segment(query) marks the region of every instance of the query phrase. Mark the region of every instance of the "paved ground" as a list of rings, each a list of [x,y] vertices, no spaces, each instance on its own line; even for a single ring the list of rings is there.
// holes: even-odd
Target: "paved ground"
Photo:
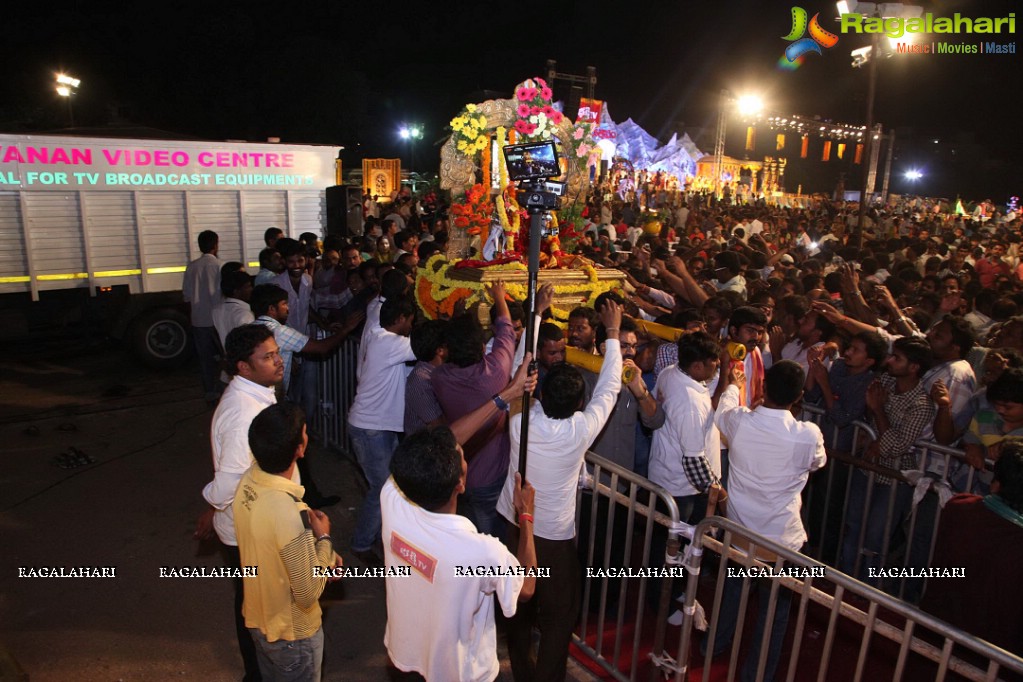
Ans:
[[[209,428],[212,412],[201,399],[194,368],[161,374],[142,368],[117,349],[101,345],[73,350],[21,348],[4,354],[0,367],[0,524],[4,544],[0,559],[0,662],[5,650],[33,680],[239,680],[240,661],[234,640],[231,585],[227,579],[160,579],[160,566],[222,565],[215,548],[198,545],[192,538],[195,519],[204,506],[199,492],[210,477]],[[382,639],[385,619],[383,579],[346,581],[330,588],[324,599],[326,647],[324,674],[325,680],[373,681],[390,679]],[[328,510],[339,546],[347,549],[364,487],[348,456],[313,446],[311,462],[325,493],[341,495],[341,503]],[[115,579],[68,579],[18,578],[18,567],[113,566]],[[96,462],[68,470],[57,465],[73,446]],[[572,679],[592,679],[572,663]],[[345,552],[346,563],[359,563]]]

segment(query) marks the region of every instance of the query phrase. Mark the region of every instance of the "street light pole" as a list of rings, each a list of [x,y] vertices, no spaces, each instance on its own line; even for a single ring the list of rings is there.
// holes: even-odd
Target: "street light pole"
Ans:
[[[861,159],[862,167],[860,203],[856,232],[854,236],[857,248],[862,248],[868,199],[867,194],[871,165],[870,161],[874,142],[874,107],[877,77],[877,65],[880,55],[880,44],[881,34],[874,33],[872,40],[872,45],[868,62],[868,84],[866,122],[866,133],[864,145],[864,153]]]

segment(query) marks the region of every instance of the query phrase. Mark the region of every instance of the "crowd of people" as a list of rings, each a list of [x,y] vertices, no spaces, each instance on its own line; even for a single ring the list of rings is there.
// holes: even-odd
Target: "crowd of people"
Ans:
[[[259,578],[235,581],[238,638],[249,679],[318,679],[323,642],[317,598],[329,577],[314,577],[313,567],[341,565],[323,509],[338,500],[320,495],[306,465],[307,418],[315,407],[318,361],[350,337],[359,336],[356,395],[348,419],[354,456],[368,483],[349,550],[364,566],[411,566],[411,577],[387,576],[387,647],[395,667],[431,680],[492,679],[498,674],[494,600],[502,606],[515,679],[564,680],[569,641],[580,608],[580,562],[576,547],[576,494],[587,449],[658,484],[674,496],[683,522],[698,523],[711,496],[726,498],[727,514],[749,529],[796,551],[807,541],[799,499],[811,473],[829,464],[824,445],[882,467],[868,496],[868,475],[856,468],[851,479],[839,568],[867,581],[911,507],[913,489],[900,472],[918,465],[914,444],[921,439],[963,448],[966,459],[928,474],[948,481],[958,496],[947,510],[934,561],[967,561],[963,544],[943,537],[969,537],[974,556],[1023,547],[1023,274],[1019,217],[992,212],[983,218],[938,212],[922,201],[870,211],[861,235],[855,206],[816,197],[803,208],[718,202],[706,195],[674,193],[659,205],[659,231],[644,230],[646,207],[607,196],[588,201],[574,250],[599,266],[619,268],[626,285],[556,320],[549,286],[541,289],[531,312],[494,283],[488,332],[473,309],[442,320],[424,320],[412,294],[418,265],[447,248],[446,209],[437,198],[399,197],[387,207],[366,195],[364,235],[290,238],[271,227],[254,277],[239,263],[220,263],[214,232],[198,235],[202,256],[188,267],[184,282],[207,400],[216,404],[211,432],[215,476],[202,492],[209,505],[196,534],[219,536],[231,567],[260,564]],[[1023,593],[1009,571],[987,581],[982,563],[974,561],[976,574],[930,586],[922,602],[944,618],[1020,655]],[[935,590],[974,596],[996,584],[1003,590],[997,618],[969,618],[970,599],[934,599]],[[728,581],[714,653],[724,650],[734,632],[740,585]],[[764,679],[774,675],[787,623],[788,601],[777,602]],[[927,566],[930,526],[905,539],[911,564]],[[853,422],[868,421],[878,439],[853,453]],[[644,320],[685,331],[675,343],[644,332]],[[574,351],[601,357],[599,373],[565,361]],[[529,417],[526,476],[518,471],[521,420]],[[459,566],[495,567],[487,576],[453,578]],[[803,403],[824,411],[820,426],[799,419]],[[752,680],[758,658],[759,636],[741,675]],[[533,398],[527,414],[513,410],[525,392]],[[535,348],[525,348],[526,325],[534,327]],[[279,671],[297,667],[307,672],[289,678]],[[429,612],[436,626],[421,627],[423,612]],[[314,325],[331,334],[317,340]]]

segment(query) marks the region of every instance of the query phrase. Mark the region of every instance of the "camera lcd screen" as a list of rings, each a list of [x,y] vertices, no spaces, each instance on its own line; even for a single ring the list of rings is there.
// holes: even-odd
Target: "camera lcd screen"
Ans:
[[[517,181],[543,179],[558,177],[562,174],[554,141],[507,146],[503,148],[510,180]]]

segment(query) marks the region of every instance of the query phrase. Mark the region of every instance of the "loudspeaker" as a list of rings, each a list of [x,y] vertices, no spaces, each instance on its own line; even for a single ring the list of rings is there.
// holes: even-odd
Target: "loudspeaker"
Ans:
[[[326,187],[327,235],[335,234],[343,236],[362,235],[364,227],[364,222],[361,187],[348,185],[339,185]]]

